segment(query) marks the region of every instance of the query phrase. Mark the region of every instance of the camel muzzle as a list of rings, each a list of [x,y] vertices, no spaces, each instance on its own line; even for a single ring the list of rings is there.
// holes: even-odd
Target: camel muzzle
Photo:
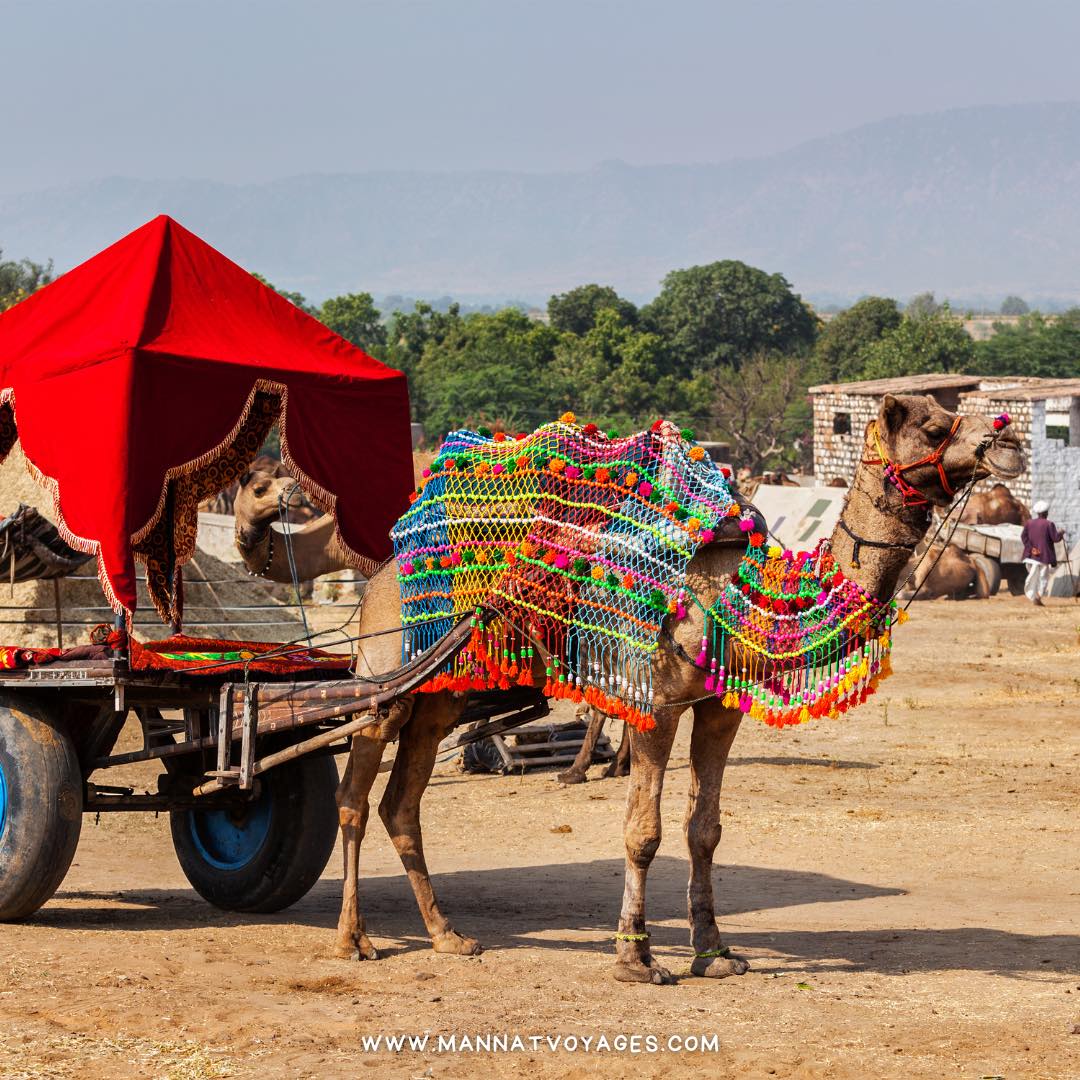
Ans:
[[[981,460],[990,473],[999,479],[1008,480],[1014,479],[1022,473],[1025,465],[1025,457],[1018,439],[1010,433],[1002,433],[989,439],[982,448]]]

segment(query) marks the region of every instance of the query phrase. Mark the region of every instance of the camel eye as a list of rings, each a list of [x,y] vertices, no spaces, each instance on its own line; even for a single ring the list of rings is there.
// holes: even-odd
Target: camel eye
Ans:
[[[948,433],[949,427],[941,422],[936,420],[929,420],[921,426],[924,433],[932,438],[944,438]]]
[[[259,496],[264,495],[268,489],[268,486],[264,484],[260,485],[256,485],[254,489],[254,493]]]

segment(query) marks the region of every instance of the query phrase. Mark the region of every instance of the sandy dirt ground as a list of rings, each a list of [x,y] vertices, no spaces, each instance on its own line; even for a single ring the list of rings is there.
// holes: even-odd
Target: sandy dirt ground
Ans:
[[[621,896],[623,780],[563,789],[550,771],[515,777],[467,777],[441,764],[425,802],[426,846],[444,906],[461,930],[487,946],[478,959],[433,954],[393,849],[375,817],[364,848],[362,902],[383,960],[360,964],[330,956],[340,885],[338,857],[309,896],[281,915],[248,917],[217,912],[192,893],[175,862],[164,817],[114,815],[86,823],[75,864],[55,899],[26,924],[0,927],[0,1075],[7,1077],[326,1077],[625,1076],[1066,1078],[1080,1076],[1080,730],[1079,607],[1059,600],[1041,612],[1012,597],[982,602],[922,604],[898,636],[894,676],[873,703],[842,720],[782,733],[746,721],[727,774],[716,879],[721,924],[729,944],[753,962],[746,976],[715,982],[684,976],[673,986],[626,986],[612,980],[612,939]],[[685,973],[691,960],[685,918],[686,863],[681,824],[688,781],[688,730],[683,729],[666,779],[664,840],[650,877],[649,907],[655,952],[674,972]],[[514,1053],[438,1052],[437,1034],[548,1036],[657,1036],[658,1053],[554,1051],[543,1045]],[[364,1050],[364,1036],[428,1033],[427,1051]],[[679,1054],[666,1049],[668,1037],[716,1034],[718,1050]]]

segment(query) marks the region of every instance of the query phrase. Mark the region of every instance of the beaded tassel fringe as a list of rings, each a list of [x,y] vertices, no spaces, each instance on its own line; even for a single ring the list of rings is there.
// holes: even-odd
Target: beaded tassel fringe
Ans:
[[[714,465],[688,433],[659,420],[650,430],[623,439],[567,416],[517,438],[483,429],[450,434],[393,532],[404,629],[403,660],[414,660],[438,642],[458,620],[472,612],[471,640],[421,691],[506,689],[537,684],[547,698],[583,701],[644,731],[654,726],[652,664],[664,618],[684,619],[691,603],[705,610],[705,631],[696,665],[706,671],[705,690],[754,718],[779,726],[844,711],[863,700],[888,672],[891,612],[841,575],[826,549],[797,556],[766,546],[731,491],[728,472]],[[711,541],[724,518],[737,518],[749,544],[737,576],[707,610],[686,588],[687,567],[698,547]]]

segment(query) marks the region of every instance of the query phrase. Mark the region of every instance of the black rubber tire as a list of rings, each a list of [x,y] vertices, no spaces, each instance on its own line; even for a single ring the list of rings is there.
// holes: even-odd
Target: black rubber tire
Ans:
[[[38,704],[0,695],[0,784],[3,788],[2,831],[0,835],[0,921],[14,921],[28,917],[50,899],[63,881],[75,854],[81,830],[83,806],[83,784],[78,759],[69,737],[54,723]]]
[[[300,900],[311,889],[327,865],[338,835],[338,820],[335,793],[339,778],[332,756],[303,757],[272,769],[260,777],[259,806],[270,813],[265,835],[248,861],[234,867],[214,862],[208,846],[199,840],[205,836],[206,815],[191,811],[174,811],[169,814],[174,849],[183,872],[194,889],[208,902],[224,910],[254,913],[277,912]],[[238,822],[242,829],[252,814],[263,810],[253,809]]]
[[[466,744],[463,751],[462,766],[463,771],[470,773],[488,773],[501,774],[505,772],[505,764],[495,744],[491,738],[485,738],[472,743]]]
[[[1010,595],[1017,596],[1025,595],[1024,590],[1028,569],[1025,564],[1004,564],[1003,573]]]

